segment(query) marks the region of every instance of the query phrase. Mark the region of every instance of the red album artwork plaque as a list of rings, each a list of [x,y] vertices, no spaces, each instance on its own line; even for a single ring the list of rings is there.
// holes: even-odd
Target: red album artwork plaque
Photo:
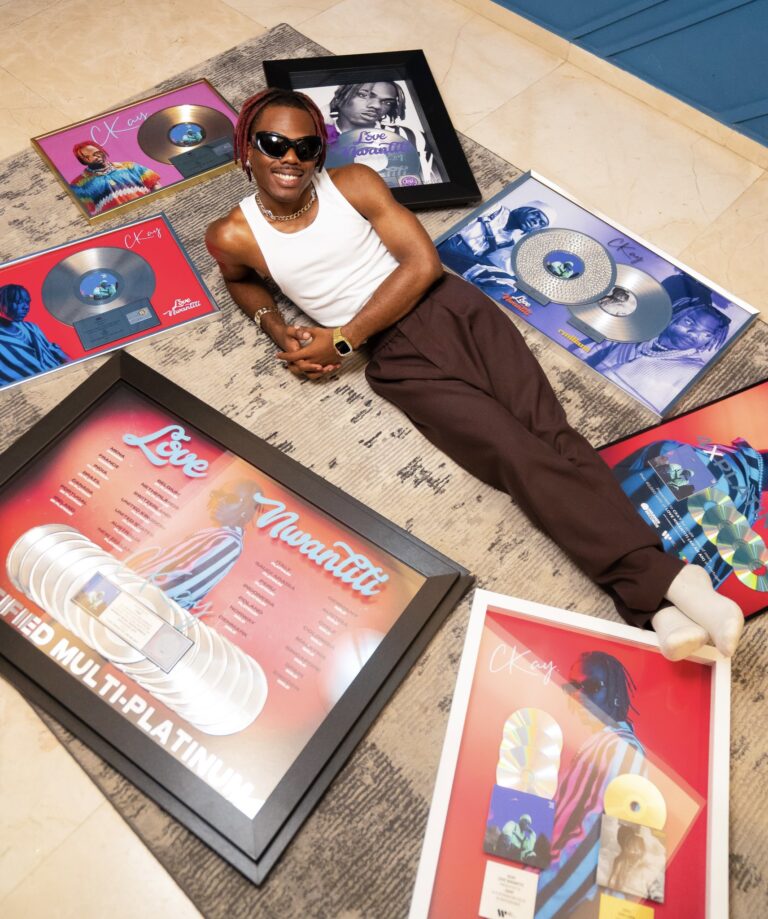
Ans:
[[[706,569],[718,591],[738,603],[747,617],[765,610],[768,602],[768,381],[764,381],[604,447],[600,453],[643,520],[656,530],[666,551]]]
[[[54,698],[170,791],[209,820],[256,831],[249,843],[252,861],[306,794],[308,782],[325,765],[451,586],[469,583],[461,570],[409,538],[405,561],[397,529],[367,512],[376,525],[369,531],[344,518],[346,496],[322,507],[330,486],[257,440],[261,461],[222,445],[231,426],[237,443],[249,435],[223,420],[206,434],[183,414],[196,401],[163,380],[164,402],[176,400],[175,411],[156,403],[146,392],[161,392],[155,374],[123,355],[122,361],[140,382],[113,384],[32,461],[16,472],[0,492],[0,627],[6,664],[30,676]],[[262,877],[253,867],[246,872],[257,882]]]
[[[478,590],[475,596],[412,903],[411,919],[448,916],[523,919],[651,919],[716,919],[727,914],[727,846],[729,695],[729,663],[710,647],[684,662],[671,663],[661,656],[653,633]]]
[[[218,307],[164,214],[151,217],[0,265],[0,390],[217,312]]]

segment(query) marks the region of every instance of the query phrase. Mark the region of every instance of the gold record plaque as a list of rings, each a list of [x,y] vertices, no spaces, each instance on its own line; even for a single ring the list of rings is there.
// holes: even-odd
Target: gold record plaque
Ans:
[[[233,138],[233,124],[223,113],[205,106],[189,104],[183,104],[170,107],[154,113],[140,127],[137,139],[139,145],[153,160],[170,164],[173,157],[211,141],[220,141]]]
[[[238,114],[207,80],[197,80],[163,93],[141,99],[129,105],[107,111],[53,132],[33,138],[32,143],[87,220],[93,222],[113,217],[120,211],[146,204],[149,199],[198,182],[234,167],[234,129]]]

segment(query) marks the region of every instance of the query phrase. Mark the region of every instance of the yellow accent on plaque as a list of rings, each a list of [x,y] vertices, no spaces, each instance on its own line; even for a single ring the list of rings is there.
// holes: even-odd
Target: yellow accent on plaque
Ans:
[[[600,900],[599,919],[653,919],[655,910],[651,907],[605,894],[601,894]]]
[[[665,800],[657,786],[647,778],[636,774],[623,774],[614,778],[606,788],[604,796],[604,809],[606,814],[622,820],[647,826],[657,830],[662,830],[666,821],[667,811]]]

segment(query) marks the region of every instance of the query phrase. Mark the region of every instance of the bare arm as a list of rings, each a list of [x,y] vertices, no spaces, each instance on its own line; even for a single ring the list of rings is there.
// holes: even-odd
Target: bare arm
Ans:
[[[259,321],[261,329],[285,352],[301,351],[301,341],[311,336],[297,327],[287,326],[264,279],[267,274],[264,260],[252,235],[247,229],[240,210],[236,208],[226,217],[213,222],[207,229],[205,240],[207,248],[217,263],[231,297],[238,306],[251,320],[259,309],[267,307],[270,311],[262,314]],[[338,367],[338,359],[330,365],[323,365],[302,358],[291,364],[289,369],[296,375],[305,375],[313,379]]]
[[[355,349],[372,335],[388,327],[408,313],[421,299],[429,288],[443,274],[439,256],[430,238],[415,215],[399,204],[379,175],[366,166],[350,165],[332,172],[332,179],[345,197],[371,224],[399,265],[380,285],[366,304],[349,323],[342,327],[342,332]],[[311,328],[313,342],[301,353],[308,359],[324,363],[334,360],[331,329]],[[289,361],[295,359],[284,352],[277,357]]]

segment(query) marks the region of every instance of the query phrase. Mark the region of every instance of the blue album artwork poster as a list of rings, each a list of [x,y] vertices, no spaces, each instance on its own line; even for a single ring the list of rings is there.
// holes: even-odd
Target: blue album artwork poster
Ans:
[[[496,857],[541,869],[547,868],[551,859],[551,848],[555,809],[555,801],[516,789],[493,785],[483,845],[483,851]]]
[[[757,310],[726,294],[624,230],[601,219],[540,178],[527,173],[470,214],[436,241],[442,264],[469,281],[655,413],[663,416],[757,316]]]

